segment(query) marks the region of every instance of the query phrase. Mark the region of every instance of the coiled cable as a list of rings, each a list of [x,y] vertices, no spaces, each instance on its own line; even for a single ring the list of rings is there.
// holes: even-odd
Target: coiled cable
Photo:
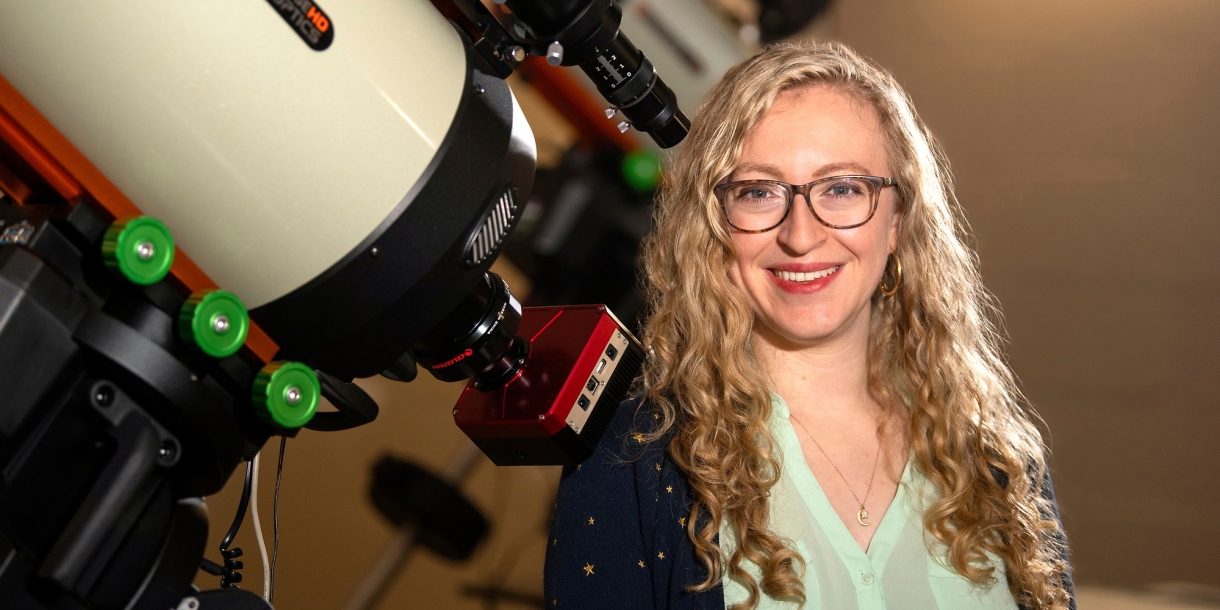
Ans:
[[[221,588],[239,588],[237,584],[241,582],[242,576],[240,571],[243,567],[243,562],[237,559],[243,555],[241,548],[229,548],[237,534],[244,519],[249,503],[254,477],[254,461],[247,463],[245,478],[242,493],[234,520],[220,545],[220,552],[224,560],[223,566],[220,570],[221,582]],[[209,569],[210,562],[205,560],[204,569],[216,575],[215,569]]]

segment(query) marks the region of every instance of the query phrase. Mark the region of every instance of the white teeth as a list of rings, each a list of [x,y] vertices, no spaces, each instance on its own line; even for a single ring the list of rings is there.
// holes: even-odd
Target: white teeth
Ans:
[[[771,270],[775,275],[781,279],[796,282],[808,282],[828,276],[838,271],[839,265],[819,271],[806,273],[793,272],[780,270]]]

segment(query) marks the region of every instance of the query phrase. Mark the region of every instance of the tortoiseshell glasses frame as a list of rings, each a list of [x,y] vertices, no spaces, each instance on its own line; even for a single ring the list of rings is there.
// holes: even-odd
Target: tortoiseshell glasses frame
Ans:
[[[726,221],[736,230],[745,233],[762,233],[780,226],[791,212],[793,200],[796,194],[803,195],[810,210],[820,223],[832,229],[848,229],[858,227],[868,222],[877,210],[883,188],[898,185],[892,178],[858,175],[839,175],[824,178],[802,185],[795,185],[775,180],[745,180],[716,185],[713,189]],[[782,215],[778,215],[778,199],[781,189],[785,200]],[[811,196],[821,184],[827,188],[817,196]]]

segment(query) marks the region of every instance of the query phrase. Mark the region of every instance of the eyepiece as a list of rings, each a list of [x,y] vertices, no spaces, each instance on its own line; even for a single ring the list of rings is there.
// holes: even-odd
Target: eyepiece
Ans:
[[[689,131],[690,121],[678,107],[676,96],[658,75],[649,60],[619,29],[622,18],[621,8],[612,0],[506,0],[517,20],[536,38],[525,43],[535,55],[549,55],[548,49],[557,46],[563,50],[561,65],[579,65],[593,82],[605,99],[619,109],[635,129],[649,134],[660,147],[669,148],[681,142]]]
[[[689,131],[690,122],[678,106],[676,96],[659,76],[650,61],[623,33],[619,32],[605,50],[600,50],[594,59],[579,65],[595,84],[603,97],[619,109],[637,130],[648,133],[661,148],[669,148],[681,142]]]

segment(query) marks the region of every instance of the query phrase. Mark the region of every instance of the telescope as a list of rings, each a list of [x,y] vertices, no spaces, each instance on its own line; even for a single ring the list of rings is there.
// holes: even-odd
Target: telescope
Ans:
[[[671,90],[619,27],[622,12],[612,0],[509,0],[500,19],[476,0],[219,0],[205,4],[126,0],[86,6],[65,0],[0,4],[0,473],[0,598],[7,609],[173,609],[187,598],[206,543],[207,519],[201,498],[221,490],[240,462],[252,459],[271,436],[351,428],[375,420],[378,406],[351,381],[376,374],[409,383],[421,367],[440,380],[469,382],[454,410],[455,423],[497,464],[574,464],[589,456],[645,359],[640,342],[603,306],[523,308],[489,267],[521,215],[534,180],[535,148],[532,132],[505,80],[530,54],[584,71],[607,101],[607,119],[648,134],[663,149],[678,144],[690,127]],[[212,596],[204,608],[243,608],[238,597]],[[316,412],[323,397],[338,410]]]

